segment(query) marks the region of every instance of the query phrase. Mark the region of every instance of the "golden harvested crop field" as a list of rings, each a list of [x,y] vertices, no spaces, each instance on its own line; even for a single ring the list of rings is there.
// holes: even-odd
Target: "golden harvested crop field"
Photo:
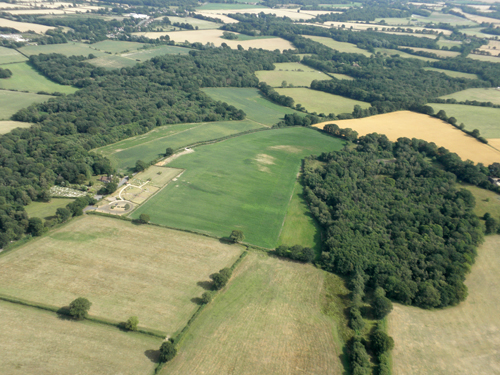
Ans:
[[[44,33],[48,30],[53,29],[55,28],[43,25],[32,23],[20,22],[9,20],[4,18],[0,18],[0,27],[6,27],[15,29],[21,32],[26,32],[31,30],[37,33]]]
[[[441,310],[430,311],[408,306],[394,305],[394,309],[389,316],[389,334],[395,339],[395,347],[392,353],[393,375],[443,375],[500,374],[500,316],[498,312],[500,305],[500,254],[500,236],[496,235],[487,237],[486,241],[478,250],[478,256],[466,281],[469,293],[466,301],[457,306]]]
[[[422,139],[429,142],[433,142],[440,147],[444,147],[450,151],[456,153],[464,160],[469,159],[477,163],[481,162],[485,165],[489,165],[495,162],[500,162],[500,152],[480,142],[444,121],[422,114],[406,111],[399,111],[365,118],[324,122],[312,126],[322,128],[329,123],[334,123],[343,128],[350,128],[358,132],[359,135],[364,135],[375,132],[381,134],[385,134],[391,141],[395,141],[401,137]]]
[[[16,128],[26,128],[31,126],[32,124],[31,123],[14,121],[0,121],[0,134],[5,134]]]
[[[221,244],[218,240],[183,232],[146,225],[139,226],[120,220],[89,215],[71,221],[67,225],[0,257],[0,293],[40,303],[64,307],[76,298],[82,296],[87,298],[93,303],[89,314],[121,322],[132,316],[138,316],[140,326],[159,330],[171,335],[183,327],[198,307],[192,299],[200,296],[205,290],[197,283],[209,280],[209,275],[233,264],[241,252],[241,247]]]
[[[252,48],[260,48],[271,51],[276,49],[283,50],[296,48],[288,41],[280,38],[255,39],[247,40],[228,40],[222,38],[223,32],[222,30],[189,30],[187,31],[161,32],[156,32],[134,33],[134,35],[143,35],[149,38],[156,39],[163,35],[168,35],[170,39],[178,43],[182,43],[186,41],[193,43],[198,42],[203,44],[212,43],[216,46],[220,46],[222,43],[226,43],[231,48],[236,49],[239,44],[245,49]]]
[[[177,356],[162,369],[161,375],[209,374],[268,375],[289,375],[302,374],[328,375],[343,374],[343,369],[339,357],[342,352],[341,344],[338,338],[336,321],[321,312],[325,303],[325,277],[339,278],[334,275],[330,275],[308,264],[276,259],[267,255],[252,252],[248,254],[237,268],[228,284],[201,313],[191,326],[189,332],[180,343]],[[349,292],[339,280],[340,287],[334,291],[341,297],[346,297]],[[342,306],[336,306],[342,312]]]
[[[0,301],[0,314],[2,318],[2,330],[0,330],[0,369],[1,374],[44,375],[56,374],[61,375],[96,375],[123,374],[148,375],[152,373],[156,364],[152,361],[162,341],[158,338],[141,334],[125,332],[113,327],[86,321],[78,322],[58,318],[56,314],[33,308]]]

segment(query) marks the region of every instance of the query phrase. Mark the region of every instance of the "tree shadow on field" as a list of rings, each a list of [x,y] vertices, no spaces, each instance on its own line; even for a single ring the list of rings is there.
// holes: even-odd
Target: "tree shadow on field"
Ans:
[[[149,349],[144,352],[145,356],[152,362],[155,363],[159,363],[160,351],[161,350],[153,350]]]
[[[213,283],[210,281],[200,281],[196,283],[198,284],[197,285],[201,287],[206,290],[212,290],[213,288]]]
[[[70,310],[69,306],[66,306],[62,307],[58,310],[56,312],[58,318],[62,320],[75,320],[70,314]]]
[[[192,302],[198,305],[203,305],[204,303],[202,299],[198,297],[195,297],[191,299],[191,303]]]
[[[223,238],[219,238],[219,242],[223,244],[231,245],[235,243],[234,242],[231,238],[227,237],[221,237]]]

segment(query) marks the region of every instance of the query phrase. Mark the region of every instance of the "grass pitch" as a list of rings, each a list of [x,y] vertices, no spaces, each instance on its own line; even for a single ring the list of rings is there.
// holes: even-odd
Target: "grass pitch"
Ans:
[[[56,212],[58,208],[63,208],[74,200],[72,199],[61,198],[51,199],[51,202],[33,202],[24,208],[30,217],[38,217],[44,219],[49,219],[55,217]]]
[[[57,306],[66,306],[77,297],[86,297],[93,303],[89,314],[123,322],[133,315],[138,316],[140,326],[159,330],[171,335],[184,326],[198,306],[192,299],[200,296],[204,290],[198,283],[208,280],[210,274],[232,264],[241,253],[241,247],[222,244],[217,240],[182,232],[145,225],[139,226],[119,220],[94,216],[88,216],[73,220],[63,227],[51,232],[45,236],[1,257],[0,293],[36,302]]]
[[[22,91],[27,91],[35,93],[40,91],[44,91],[50,93],[58,92],[66,94],[70,94],[76,92],[77,88],[69,86],[60,85],[51,81],[36,71],[26,63],[15,63],[8,65],[8,69],[12,71],[13,75],[8,79],[4,79],[0,80],[0,89],[10,89]],[[44,96],[47,100],[48,97]]]
[[[260,71],[254,72],[261,82],[265,82],[269,85],[275,87],[281,87],[284,80],[289,85],[309,87],[313,80],[327,80],[331,78],[329,76],[321,72],[299,63],[275,63],[275,70],[271,71]]]
[[[479,77],[475,74],[459,72],[437,68],[427,67],[422,68],[425,70],[439,72],[439,73],[443,73],[451,77],[458,78],[478,79]]]
[[[339,51],[340,52],[351,53],[355,53],[362,54],[369,57],[371,53],[365,50],[358,48],[355,44],[344,42],[340,42],[335,40],[331,38],[314,36],[302,35],[305,37],[322,44],[328,47]]]
[[[0,120],[6,120],[10,119],[12,115],[19,111],[20,109],[25,108],[31,105],[31,104],[40,103],[47,101],[51,98],[51,96],[45,95],[39,95],[32,93],[17,92],[13,91],[4,90],[0,90]]]
[[[134,219],[142,213],[149,214],[152,222],[180,228],[193,230],[221,237],[230,235],[232,229],[241,229],[246,237],[245,242],[269,248],[275,247],[300,165],[300,161],[305,156],[338,150],[344,145],[342,141],[307,128],[290,128],[258,132],[233,138],[219,143],[195,148],[195,152],[183,156],[170,163],[170,167],[187,169],[176,183],[171,183],[131,214]]]
[[[490,102],[494,104],[500,105],[500,90],[493,88],[471,88],[448,95],[439,98],[446,99],[455,99],[458,101],[467,101],[465,100],[473,101],[475,100],[479,102]]]
[[[285,114],[291,114],[296,113],[303,114],[290,108],[278,105],[264,98],[257,89],[251,88],[206,88],[202,90],[214,99],[227,103],[243,110],[247,114],[246,118],[254,121],[263,125],[271,126],[282,120]]]
[[[0,306],[0,312],[4,326],[0,332],[0,349],[2,353],[0,357],[0,366],[2,374],[45,375],[51,374],[70,375],[80,375],[139,374],[148,375],[153,372],[155,365],[154,360],[158,357],[157,351],[163,340],[153,337],[135,333],[123,332],[113,327],[92,323],[87,321],[81,322],[59,319],[55,314],[32,308],[1,301]]]
[[[161,375],[190,374],[316,374],[343,374],[343,369],[339,357],[342,351],[335,320],[323,314],[325,294],[324,283],[326,273],[309,265],[269,257],[263,254],[250,253],[237,269],[228,285],[207,307],[192,325],[184,340],[180,344],[177,356],[162,369]],[[345,297],[348,292],[344,287],[336,292]]]
[[[293,98],[296,104],[301,104],[310,112],[322,113],[327,114],[332,113],[336,114],[345,113],[352,113],[355,105],[359,105],[363,108],[369,108],[370,104],[365,102],[351,99],[340,96],[306,88],[277,88],[276,91],[282,95],[289,96]]]
[[[137,160],[141,160],[149,162],[161,156],[163,156],[167,147],[175,149],[187,146],[193,143],[215,139],[234,134],[261,127],[260,125],[248,120],[238,121],[216,122],[190,124],[168,125],[157,128],[145,134],[127,139],[95,150],[94,151],[108,157],[119,170],[125,172],[129,169],[134,167]]]
[[[27,60],[27,58],[17,51],[11,48],[1,47],[0,48],[0,64],[7,64],[17,62],[22,62]],[[3,69],[8,69],[8,66],[4,66]]]
[[[395,304],[393,312],[389,316],[389,334],[395,339],[395,347],[392,353],[394,374],[434,374],[438,375],[459,374],[495,374],[499,372],[500,355],[498,351],[500,340],[500,317],[497,312],[500,305],[500,254],[498,250],[500,243],[500,236],[487,236],[485,243],[478,250],[478,256],[465,282],[469,292],[466,301],[455,307],[431,311]]]

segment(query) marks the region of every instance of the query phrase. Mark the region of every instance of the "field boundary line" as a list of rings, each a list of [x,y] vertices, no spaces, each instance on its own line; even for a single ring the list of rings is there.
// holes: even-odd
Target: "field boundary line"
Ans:
[[[287,209],[284,217],[282,223],[278,236],[278,241],[279,241],[282,231],[285,222],[288,216],[289,207],[294,194],[296,189],[296,185],[295,183],[298,182],[299,176],[297,176],[297,178],[295,182],[289,200],[287,207]],[[300,173],[299,174],[300,176]]]
[[[29,61],[29,56],[19,50],[20,49],[14,48],[15,52],[16,51],[27,58]]]

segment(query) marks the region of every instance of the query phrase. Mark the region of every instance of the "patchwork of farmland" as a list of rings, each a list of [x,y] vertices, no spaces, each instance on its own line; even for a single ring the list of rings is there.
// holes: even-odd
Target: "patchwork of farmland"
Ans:
[[[270,71],[268,70],[254,72],[261,82],[265,82],[269,85],[275,87],[281,87],[285,81],[287,85],[310,87],[309,86],[313,80],[326,80],[331,78],[322,72],[318,71],[300,63],[275,63],[275,70]]]
[[[244,232],[246,242],[260,246],[271,248],[276,245],[301,161],[304,156],[337,150],[344,146],[342,141],[305,128],[289,128],[258,132],[230,139],[223,142],[196,148],[194,153],[187,154],[171,162],[169,166],[186,170],[176,183],[171,183],[132,213],[131,217],[136,218],[143,213],[149,214],[152,222],[172,227],[192,230],[222,237],[230,234],[232,229],[239,229]]]

